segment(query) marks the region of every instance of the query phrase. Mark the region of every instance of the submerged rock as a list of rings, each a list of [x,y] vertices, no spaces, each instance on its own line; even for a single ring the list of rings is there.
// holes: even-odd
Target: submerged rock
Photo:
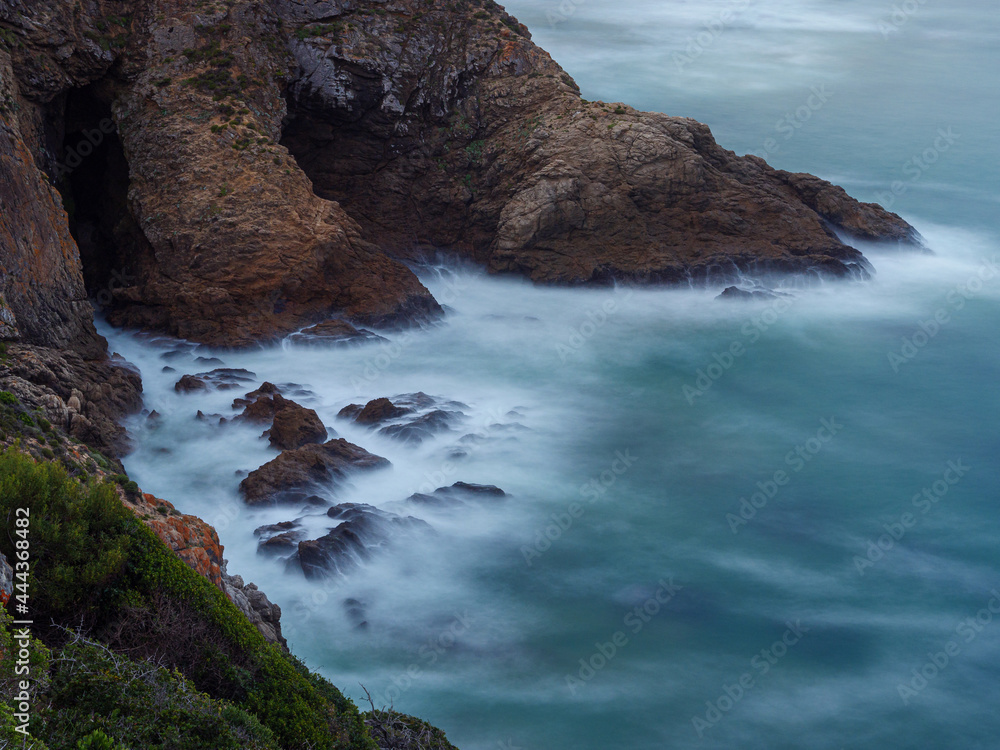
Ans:
[[[410,422],[394,425],[390,425],[379,430],[379,434],[395,439],[407,444],[420,444],[425,440],[440,434],[453,431],[453,426],[465,416],[459,412],[452,412],[440,410],[434,410]]]
[[[458,507],[467,505],[471,502],[481,502],[485,501],[494,502],[508,497],[507,493],[498,487],[491,485],[481,485],[457,482],[451,486],[438,488],[431,494],[416,493],[407,498],[407,502],[425,506],[440,507]]]
[[[779,295],[769,291],[754,290],[752,291],[744,290],[736,286],[732,286],[727,288],[715,298],[718,300],[731,301],[768,301],[782,299],[786,295]]]
[[[328,517],[341,523],[320,539],[300,542],[296,553],[289,561],[289,565],[299,567],[307,578],[313,579],[346,574],[352,569],[369,560],[380,549],[403,537],[412,537],[418,534],[431,532],[432,528],[425,522],[417,518],[400,516],[366,504],[346,503],[328,509]]]
[[[381,398],[370,401],[353,419],[359,424],[371,426],[402,417],[412,413],[413,409],[395,406],[389,398]]]
[[[342,439],[336,439],[321,445],[309,445],[293,450],[287,450],[271,461],[250,473],[240,484],[240,491],[246,502],[251,505],[304,502],[316,490],[321,491],[344,481],[349,472],[385,468],[391,465],[388,461]]]
[[[332,345],[339,346],[350,344],[372,343],[386,340],[385,338],[363,328],[358,328],[343,320],[328,320],[293,334],[289,338],[290,342],[300,345],[309,345],[313,346]]]
[[[212,388],[220,390],[230,390],[239,387],[245,383],[254,381],[256,374],[244,369],[219,368],[214,370],[193,375],[187,374],[183,375],[175,385],[175,391],[179,393],[188,393],[206,390]]]

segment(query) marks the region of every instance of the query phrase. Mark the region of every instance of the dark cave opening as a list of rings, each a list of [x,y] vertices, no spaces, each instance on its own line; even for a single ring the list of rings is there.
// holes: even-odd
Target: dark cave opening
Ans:
[[[112,303],[112,290],[134,284],[124,248],[127,242],[125,229],[131,224],[127,203],[129,176],[128,164],[111,112],[110,101],[96,85],[72,91],[66,99],[63,126],[62,148],[56,180],[68,214],[70,231],[79,247],[85,285],[88,294],[102,309]]]

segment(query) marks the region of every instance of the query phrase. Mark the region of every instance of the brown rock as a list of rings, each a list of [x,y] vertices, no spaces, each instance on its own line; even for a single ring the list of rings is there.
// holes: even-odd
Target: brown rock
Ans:
[[[179,393],[189,393],[199,391],[203,391],[208,389],[208,385],[204,379],[188,374],[184,374],[174,386],[174,390]]]
[[[195,516],[179,514],[171,503],[149,494],[144,494],[135,502],[125,501],[165,543],[171,549],[194,570],[221,588],[224,569],[223,548],[213,527]]]
[[[396,406],[387,398],[381,398],[370,401],[353,419],[359,424],[366,425],[374,425],[409,414],[413,410]]]
[[[415,14],[408,23],[350,8],[341,9],[338,20],[347,26],[333,45],[321,35],[291,45],[303,73],[290,89],[293,119],[282,140],[306,167],[319,195],[336,200],[361,223],[365,237],[397,254],[413,256],[440,246],[464,253],[499,273],[517,273],[546,283],[605,283],[613,279],[654,284],[735,278],[739,272],[816,273],[835,276],[866,276],[867,263],[859,252],[838,240],[828,223],[858,237],[908,243],[916,240],[912,227],[879,206],[857,203],[842,190],[817,178],[775,171],[757,157],[739,157],[717,145],[707,126],[688,119],[637,111],[623,105],[583,102],[575,84],[499,6],[488,12],[424,6],[412,0],[397,5]],[[287,20],[319,20],[327,6],[280,5]],[[434,49],[434,66],[426,66],[426,49]],[[439,28],[462,29],[444,37]],[[420,107],[398,105],[418,100]]]
[[[341,409],[337,416],[341,419],[346,419],[353,420],[363,411],[364,406],[359,404],[351,404]]]
[[[8,344],[6,359],[0,362],[0,389],[12,392],[24,406],[41,409],[48,420],[75,438],[112,459],[124,454],[129,448],[127,432],[119,423],[124,417],[140,410],[142,405],[142,388],[140,375],[119,358],[87,361],[71,350],[59,351],[42,347]]]
[[[308,444],[323,443],[327,438],[328,433],[322,422],[315,411],[298,405],[293,402],[287,401],[291,406],[275,412],[273,423],[267,434],[269,438],[270,445],[285,450],[299,448]]]
[[[386,468],[390,465],[388,461],[342,439],[336,439],[321,445],[308,445],[295,450],[287,450],[263,466],[251,472],[240,484],[240,491],[248,504],[253,505],[304,501],[314,487],[340,483],[352,471]]]

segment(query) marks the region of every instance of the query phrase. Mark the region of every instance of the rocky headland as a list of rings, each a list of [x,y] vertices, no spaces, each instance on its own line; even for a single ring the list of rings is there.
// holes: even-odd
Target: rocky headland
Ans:
[[[278,610],[260,590],[228,572],[216,530],[129,483],[118,460],[129,449],[122,419],[142,407],[142,378],[128,363],[110,354],[94,326],[94,304],[110,323],[219,347],[244,347],[290,335],[302,343],[340,346],[382,340],[369,329],[421,325],[444,312],[406,263],[446,251],[490,269],[548,284],[731,284],[743,274],[865,279],[872,269],[851,238],[917,247],[920,238],[905,220],[815,177],[774,170],[758,157],[737,155],[717,145],[708,127],[693,120],[583,99],[573,78],[531,41],[530,31],[491,0],[0,0],[0,405],[4,445],[38,463],[62,466],[71,478],[114,487],[116,499],[212,590],[190,600],[248,622],[251,632],[150,594],[151,609],[116,610],[115,631],[101,631],[125,653],[158,632],[149,612],[201,623],[185,645],[194,654],[200,633],[218,630],[218,653],[259,675],[291,685],[323,718],[321,731],[300,716],[301,743],[279,712],[229,674],[203,675],[194,658],[174,664],[212,698],[237,702],[279,732],[273,747],[375,747],[449,746],[442,734],[407,716],[383,725],[374,710],[365,729],[336,689],[319,683],[285,653]],[[297,518],[259,531],[259,548],[310,578],[341,574],[395,540],[433,531],[420,520],[366,505],[340,503],[329,493],[352,472],[384,469],[389,462],[339,437],[313,412],[266,382],[234,402],[235,420],[258,425],[278,456],[245,477],[240,488],[247,503],[319,506],[332,523],[325,537],[305,539]],[[463,441],[463,404],[406,394],[348,406],[339,417],[411,446],[446,432]],[[411,505],[449,508],[504,499],[500,488],[460,483],[406,499]],[[248,389],[253,373],[207,369],[179,380],[176,390]],[[51,632],[48,646],[64,646],[63,630]]]

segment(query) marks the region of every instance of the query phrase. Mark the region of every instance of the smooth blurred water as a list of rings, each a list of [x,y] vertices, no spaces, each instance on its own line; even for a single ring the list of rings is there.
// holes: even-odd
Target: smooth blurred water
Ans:
[[[375,699],[443,726],[462,750],[566,748],[1000,748],[1000,621],[961,625],[989,605],[1000,580],[998,501],[1000,280],[996,177],[999,156],[996,10],[983,3],[925,3],[885,37],[879,27],[893,7],[852,2],[581,2],[507,5],[580,82],[585,95],[702,119],[729,149],[760,152],[769,137],[781,144],[768,158],[775,166],[834,178],[863,200],[875,200],[949,126],[960,136],[892,205],[923,232],[935,256],[911,255],[864,247],[879,274],[869,283],[832,284],[749,306],[719,303],[716,290],[561,290],[490,278],[470,268],[423,268],[424,283],[452,310],[444,325],[416,334],[388,334],[393,344],[327,350],[288,346],[217,356],[273,382],[299,384],[309,392],[292,398],[315,409],[338,434],[392,460],[392,470],[356,478],[338,498],[398,510],[407,495],[457,481],[498,484],[512,495],[504,505],[449,513],[420,512],[437,530],[433,539],[394,548],[345,581],[309,584],[255,553],[253,527],[298,516],[298,509],[246,509],[237,496],[238,475],[276,455],[248,426],[213,427],[192,418],[197,410],[230,414],[233,392],[177,396],[172,387],[181,373],[212,369],[191,360],[162,361],[163,343],[104,328],[113,346],[143,370],[147,407],[164,415],[156,426],[138,417],[132,425],[138,448],[125,462],[139,484],[218,526],[232,570],[256,582],[281,606],[292,649],[358,700],[367,686]],[[420,390],[468,404],[466,429],[413,450],[335,418],[347,403]],[[674,56],[725,8],[746,8],[691,62],[679,67]],[[823,84],[835,94],[786,140],[775,125]],[[887,526],[902,535],[873,565],[860,565]],[[449,459],[449,449],[465,431],[486,436],[462,461]],[[364,601],[370,628],[355,631],[342,604],[347,597]],[[900,696],[915,668],[931,675],[924,688]],[[946,667],[925,667],[951,643]],[[569,17],[550,26],[549,11]]]

